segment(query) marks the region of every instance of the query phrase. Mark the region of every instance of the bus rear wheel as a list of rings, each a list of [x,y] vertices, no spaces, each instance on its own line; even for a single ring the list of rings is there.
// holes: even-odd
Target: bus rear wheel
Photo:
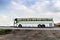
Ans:
[[[22,25],[20,24],[17,26],[20,28],[22,28]]]
[[[45,26],[46,25],[42,24],[42,28],[45,28]]]

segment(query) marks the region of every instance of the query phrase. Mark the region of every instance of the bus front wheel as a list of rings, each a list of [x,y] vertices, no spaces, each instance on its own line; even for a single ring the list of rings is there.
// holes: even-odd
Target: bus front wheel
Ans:
[[[20,24],[17,26],[20,28],[22,28],[22,25]]]

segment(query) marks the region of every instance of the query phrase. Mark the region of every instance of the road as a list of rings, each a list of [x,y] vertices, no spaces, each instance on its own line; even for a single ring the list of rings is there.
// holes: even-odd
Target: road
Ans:
[[[12,26],[13,27],[9,26],[0,26],[0,29],[15,29],[26,30],[60,30],[60,27],[56,27],[50,28],[15,28]]]

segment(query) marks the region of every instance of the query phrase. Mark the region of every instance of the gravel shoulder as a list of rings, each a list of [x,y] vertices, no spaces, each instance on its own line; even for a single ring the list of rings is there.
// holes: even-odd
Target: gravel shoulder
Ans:
[[[2,35],[0,35],[0,40],[60,40],[60,30],[22,30],[14,29],[16,30],[12,30],[10,34]]]

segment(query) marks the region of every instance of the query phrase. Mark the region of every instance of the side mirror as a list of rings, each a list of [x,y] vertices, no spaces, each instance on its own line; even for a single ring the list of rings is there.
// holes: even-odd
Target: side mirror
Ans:
[[[16,21],[17,21],[17,17],[16,19],[13,20]]]
[[[15,20],[14,18],[14,24],[19,23],[17,21],[17,17]]]
[[[14,21],[14,26],[18,25],[16,24],[17,22],[17,18],[15,18]]]

